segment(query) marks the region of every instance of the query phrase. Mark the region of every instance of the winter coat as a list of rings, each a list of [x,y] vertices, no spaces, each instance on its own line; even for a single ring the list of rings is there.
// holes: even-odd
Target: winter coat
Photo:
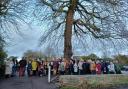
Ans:
[[[7,74],[11,75],[12,73],[12,69],[13,63],[9,61],[6,61],[5,73],[7,76]]]
[[[96,74],[101,74],[101,64],[99,63],[97,64],[96,65]]]
[[[90,70],[90,64],[86,62],[82,64],[82,66],[84,74],[90,74],[91,73]]]
[[[59,66],[59,70],[61,71],[65,71],[64,62],[61,62]]]
[[[37,70],[37,67],[38,65],[36,61],[32,61],[32,70],[35,70],[33,71]]]
[[[82,70],[83,68],[82,69],[83,62],[80,61],[78,64],[79,69]]]
[[[90,65],[90,69],[91,71],[96,70],[96,64],[95,63],[91,63]]]
[[[115,65],[113,64],[109,64],[111,65],[108,65],[109,72],[115,72]]]
[[[78,66],[76,62],[73,67],[74,67],[74,72],[78,72]]]
[[[27,61],[25,60],[20,60],[19,65],[20,63],[20,67],[25,67],[27,65]]]
[[[27,70],[31,70],[32,68],[32,67],[31,63],[28,63],[27,68]]]

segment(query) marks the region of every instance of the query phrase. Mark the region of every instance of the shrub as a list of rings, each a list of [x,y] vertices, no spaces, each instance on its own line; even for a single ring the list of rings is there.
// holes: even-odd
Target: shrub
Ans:
[[[0,78],[3,78],[5,74],[5,65],[4,61],[0,61]]]

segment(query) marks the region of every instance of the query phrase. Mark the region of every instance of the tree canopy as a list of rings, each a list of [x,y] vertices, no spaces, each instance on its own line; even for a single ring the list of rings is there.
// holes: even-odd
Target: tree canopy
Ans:
[[[73,54],[72,48],[76,45],[74,45],[74,41],[76,42],[78,41],[79,47],[81,43],[86,49],[92,46],[88,45],[86,45],[92,43],[94,48],[98,48],[99,44],[101,44],[114,47],[119,44],[123,46],[127,45],[127,38],[128,32],[126,24],[127,24],[128,18],[127,20],[128,12],[128,1],[126,0],[36,0],[36,7],[34,12],[34,16],[36,16],[41,21],[46,23],[47,27],[40,41],[41,41],[41,45],[45,43],[50,44],[53,46],[57,47],[58,43],[62,48],[64,43],[64,57],[70,60]],[[22,17],[26,16],[25,15],[24,12],[28,14],[27,10],[25,9],[29,9],[27,4],[26,3],[30,1],[35,3],[35,1],[33,0],[1,0],[0,3],[0,35],[7,34],[11,27],[11,29],[15,29],[16,33],[20,27],[19,23],[23,21]]]
[[[128,56],[127,55],[117,54],[119,55],[115,55],[114,58],[114,59],[120,61],[118,62],[124,65],[127,65],[128,63]]]
[[[2,36],[1,38],[1,34],[0,36],[0,62],[3,61],[4,61],[4,60],[7,56],[7,54],[4,49],[5,47],[5,43],[6,45],[5,40]]]
[[[67,14],[66,14],[69,9],[69,7],[71,3],[71,1],[74,2],[76,1],[78,3],[76,3],[77,5],[74,10],[75,12],[75,14],[73,18],[73,26],[74,26],[73,30],[75,35],[79,36],[77,37],[86,36],[82,34],[91,35],[92,35],[96,38],[101,38],[105,39],[109,38],[113,39],[119,39],[126,38],[127,36],[126,34],[128,33],[126,28],[126,24],[125,22],[127,18],[127,14],[128,8],[127,6],[128,2],[125,0],[38,0],[40,1],[39,3],[41,4],[45,13],[41,16],[42,18],[38,17],[42,20],[49,20],[52,25],[50,30],[46,30],[50,33],[48,33],[44,35],[48,37],[49,35],[54,37],[52,32],[59,30],[63,31],[64,27],[63,29],[58,29],[65,25],[65,19]],[[41,13],[42,11],[41,9],[40,11],[36,11]],[[62,37],[63,35],[58,32]],[[47,37],[46,41],[48,39]],[[44,41],[44,39],[41,40]],[[38,12],[37,14],[39,14]],[[44,6],[46,7],[43,7]]]
[[[48,28],[43,35],[41,39],[41,41],[44,45],[44,42],[51,42],[51,40],[52,40],[54,44],[58,44],[61,40],[64,40],[64,56],[69,58],[73,55],[72,50],[72,42],[80,40],[82,44],[88,44],[91,42],[95,41],[94,47],[95,49],[95,45],[102,44],[102,43],[110,47],[111,46],[115,47],[117,45],[121,44],[125,44],[126,46],[128,32],[126,24],[127,24],[128,7],[128,3],[127,0],[36,0],[40,2],[39,3],[36,10],[36,14],[35,15],[41,20],[45,20],[48,24]],[[106,40],[107,42],[107,43],[105,42]],[[46,13],[41,13],[44,12]]]
[[[98,60],[100,58],[95,54],[91,54],[87,56],[81,56],[81,59],[84,60],[91,60],[89,59],[94,60]]]

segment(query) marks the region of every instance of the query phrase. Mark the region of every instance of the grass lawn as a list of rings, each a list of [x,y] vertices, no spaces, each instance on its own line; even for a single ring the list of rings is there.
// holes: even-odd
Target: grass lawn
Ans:
[[[128,75],[118,75],[114,74],[116,75],[68,75],[60,76],[60,79],[61,89],[104,89],[108,88],[112,89],[110,88],[114,87],[128,85]]]

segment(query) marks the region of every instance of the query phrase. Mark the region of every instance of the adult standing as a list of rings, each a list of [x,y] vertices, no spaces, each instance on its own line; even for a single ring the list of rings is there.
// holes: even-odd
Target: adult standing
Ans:
[[[36,76],[38,64],[36,60],[33,60],[32,63],[32,68],[33,76]]]
[[[40,61],[38,65],[38,74],[41,78],[44,74],[44,68],[43,61]]]
[[[79,70],[79,75],[83,75],[83,70],[82,66],[83,64],[83,60],[80,60],[78,64]]]
[[[58,70],[59,66],[59,64],[57,60],[58,59],[54,59],[53,64],[53,75],[57,75]]]
[[[12,69],[12,76],[16,76],[17,68],[17,59],[15,58],[12,59],[13,64]]]
[[[57,70],[59,70],[59,74],[62,75],[64,75],[65,72],[64,61],[61,61],[59,65],[59,69]]]
[[[63,60],[64,60],[65,72],[66,75],[69,75],[70,73],[70,61],[64,58]]]
[[[96,62],[96,74],[101,74],[101,64],[99,60],[97,61]]]
[[[74,70],[74,75],[77,75],[78,73],[78,64],[76,60],[73,66]]]
[[[28,76],[31,76],[32,74],[32,66],[31,61],[28,61],[27,68],[27,72]]]
[[[94,61],[93,60],[90,64],[91,75],[92,74],[96,74],[96,65]]]
[[[46,76],[48,73],[48,61],[46,59],[43,64],[44,66],[44,75]]]
[[[6,78],[7,78],[11,77],[12,72],[12,68],[13,64],[12,64],[11,60],[6,60],[5,63],[5,74]]]
[[[111,74],[115,74],[115,66],[113,62],[110,62],[110,65],[108,65],[109,73]]]
[[[116,59],[115,64],[115,70],[116,74],[121,74],[121,69],[118,61]]]
[[[25,71],[27,63],[26,59],[23,57],[22,60],[19,61],[19,77],[21,77],[25,75]]]
[[[101,67],[101,69],[103,74],[108,74],[109,70],[108,69],[109,62],[105,61],[101,62],[102,69]]]
[[[73,66],[75,62],[72,60],[70,60],[69,67],[69,74],[72,75],[74,74],[74,70]]]

